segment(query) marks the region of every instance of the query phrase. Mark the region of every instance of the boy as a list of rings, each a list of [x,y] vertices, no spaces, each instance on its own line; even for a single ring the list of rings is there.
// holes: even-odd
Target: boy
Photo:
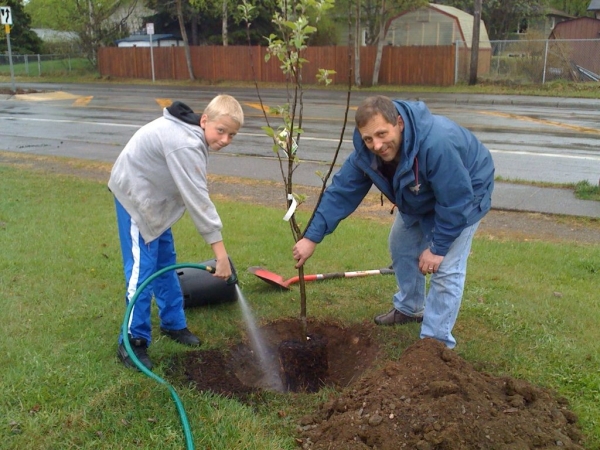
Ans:
[[[116,212],[126,285],[125,299],[127,304],[144,281],[159,270],[176,263],[176,255],[171,228],[187,210],[201,236],[211,247],[216,259],[216,276],[226,281],[233,273],[221,233],[222,223],[214,205],[208,196],[207,169],[209,150],[219,151],[230,143],[243,124],[244,118],[242,108],[236,99],[228,95],[218,95],[207,106],[202,115],[196,114],[186,105],[178,101],[163,110],[163,116],[145,125],[134,134],[117,159],[112,169],[108,185],[115,198]],[[188,330],[183,307],[183,298],[176,271],[169,271],[157,278],[139,295],[131,314],[127,337],[136,356],[150,370],[153,365],[146,351],[151,341],[151,302],[153,293],[158,307],[161,332],[179,343],[190,346],[200,346],[200,340]],[[119,334],[118,358],[128,367],[135,367],[123,344],[124,335]]]

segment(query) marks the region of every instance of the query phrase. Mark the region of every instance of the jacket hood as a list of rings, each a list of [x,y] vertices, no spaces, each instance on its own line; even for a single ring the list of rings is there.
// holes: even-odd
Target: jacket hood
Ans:
[[[174,117],[188,124],[200,126],[200,121],[201,115],[194,113],[192,109],[184,103],[179,101],[175,101],[172,105],[166,108],[169,113]]]
[[[409,102],[394,100],[393,102],[402,118],[405,124],[402,136],[401,163],[399,169],[402,174],[411,169],[423,143],[428,136],[433,125],[433,116],[427,107],[423,102]]]

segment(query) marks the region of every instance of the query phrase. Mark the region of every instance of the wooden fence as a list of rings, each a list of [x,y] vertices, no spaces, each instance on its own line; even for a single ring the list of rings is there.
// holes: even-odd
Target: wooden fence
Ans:
[[[420,46],[406,47],[386,46],[383,50],[379,79],[380,85],[415,85],[448,86],[455,83],[456,67],[462,72],[469,65],[455,64],[456,51],[454,46]],[[225,81],[251,81],[284,83],[286,79],[279,67],[280,63],[275,57],[265,62],[266,48],[255,46],[190,46],[193,71],[195,78],[212,82]],[[150,47],[132,47],[128,48],[104,47],[98,53],[99,71],[102,76],[151,79],[152,75]],[[336,70],[332,81],[337,84],[348,84],[349,67],[355,67],[350,49],[346,46],[329,46],[325,47],[309,47],[302,55],[308,61],[303,68],[303,83],[315,85],[318,69]],[[190,79],[183,47],[154,47],[153,52],[155,79],[168,79],[181,80]],[[361,80],[364,85],[371,85],[376,51],[376,47],[361,47]],[[459,58],[468,60],[465,52],[461,50]],[[484,60],[480,70],[490,64]]]

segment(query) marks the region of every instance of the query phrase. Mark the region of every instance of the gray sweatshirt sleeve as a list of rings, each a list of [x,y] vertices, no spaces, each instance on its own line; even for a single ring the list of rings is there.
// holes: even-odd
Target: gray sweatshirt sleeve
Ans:
[[[222,240],[222,223],[215,206],[209,197],[207,179],[208,149],[198,149],[185,147],[173,150],[166,155],[167,164],[172,177],[177,186],[189,214],[199,233],[209,245]]]

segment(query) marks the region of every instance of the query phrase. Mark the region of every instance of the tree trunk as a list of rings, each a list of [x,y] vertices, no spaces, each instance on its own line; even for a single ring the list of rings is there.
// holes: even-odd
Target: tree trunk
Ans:
[[[182,0],[176,0],[176,5],[178,21],[179,21],[180,29],[184,46],[186,61],[191,82],[195,80],[193,72],[189,43],[186,30],[185,25],[182,8]]]
[[[97,52],[96,50],[97,46],[95,36],[95,28],[96,26],[95,21],[95,17],[92,0],[88,0],[89,18],[89,37],[91,45],[90,47],[91,55],[91,60],[97,68]]]
[[[193,46],[198,46],[199,44],[198,29],[198,14],[196,13],[195,12],[191,18],[191,34],[192,32],[191,42]]]
[[[361,0],[356,0],[356,19],[354,42],[354,60],[355,86],[361,87],[362,83],[360,71],[361,60],[360,56],[360,52],[362,44],[361,32],[360,23],[361,17],[360,10],[361,12],[360,4]]]
[[[379,78],[379,74],[382,57],[383,48],[385,41],[386,28],[385,25],[385,0],[382,0],[380,13],[379,30],[377,45],[377,50],[373,73],[372,85],[375,86],[378,84]]]
[[[475,85],[477,82],[478,60],[479,52],[480,30],[481,14],[482,4],[482,0],[474,0],[474,13],[473,34],[471,48],[470,73],[469,81],[469,85]]]
[[[222,9],[222,36],[223,46],[228,46],[228,32],[227,17],[228,9],[227,4],[228,0],[223,0]]]

